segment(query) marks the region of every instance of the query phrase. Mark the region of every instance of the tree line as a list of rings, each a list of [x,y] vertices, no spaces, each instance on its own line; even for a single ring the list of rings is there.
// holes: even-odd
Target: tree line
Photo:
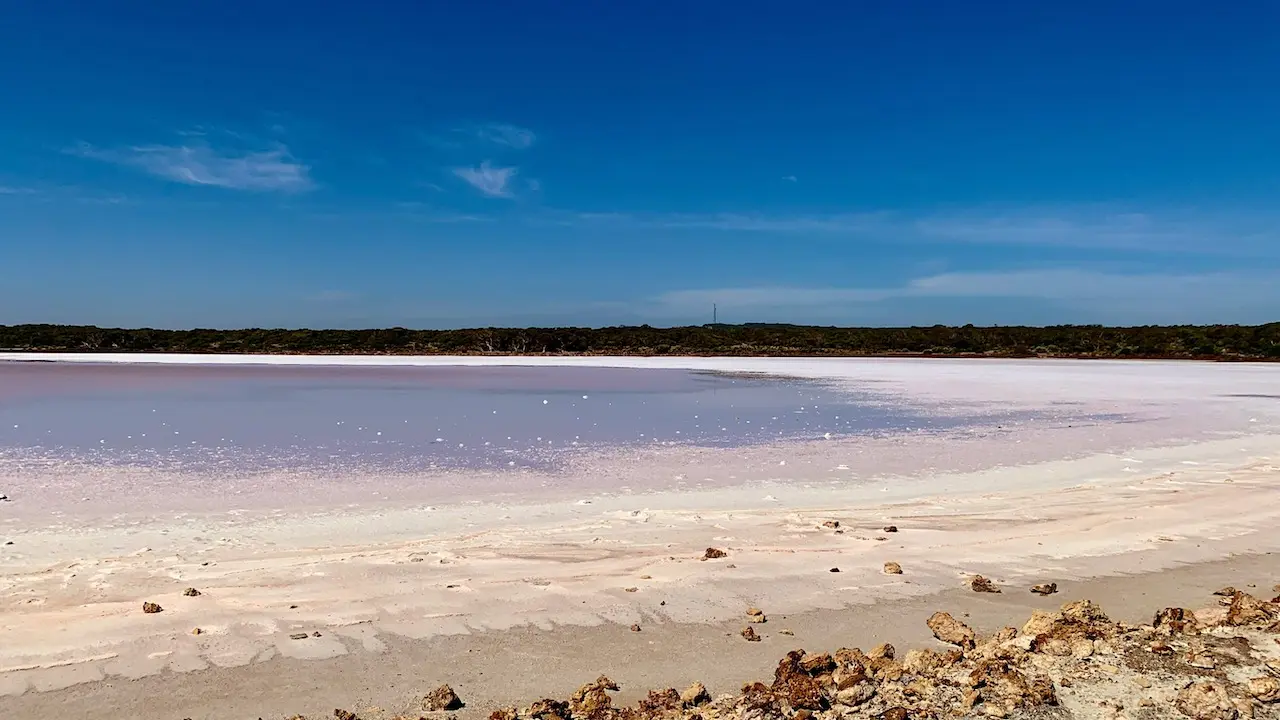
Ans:
[[[100,328],[95,326],[33,325],[0,326],[0,349],[11,351],[304,354],[615,355],[830,356],[949,356],[1262,360],[1280,360],[1280,322],[1253,326],[1230,325],[1111,327],[1092,325],[977,327],[973,325],[887,328],[831,327],[776,324],[709,325],[665,328],[642,326],[594,328],[481,328],[450,330],[418,330],[402,328],[347,330],[276,329],[202,329],[180,330]]]

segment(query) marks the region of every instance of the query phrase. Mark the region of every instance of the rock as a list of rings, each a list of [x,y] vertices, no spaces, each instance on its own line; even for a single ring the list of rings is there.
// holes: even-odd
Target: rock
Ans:
[[[187,597],[195,597],[201,595],[200,591],[194,588],[189,587],[183,591],[183,595]]]
[[[1276,614],[1275,607],[1258,599],[1247,593],[1237,591],[1232,597],[1231,603],[1227,613],[1226,625],[1238,626],[1271,620]]]
[[[685,707],[693,707],[701,705],[711,701],[710,695],[703,683],[695,682],[679,695]]]
[[[1000,588],[992,581],[980,575],[976,575],[971,579],[970,586],[974,592],[985,593],[1001,593]]]
[[[1047,583],[1045,584],[1038,584],[1031,587],[1030,592],[1043,596],[1051,595],[1056,593],[1058,588],[1056,583]]]
[[[756,633],[752,627],[748,626],[741,631],[741,636],[746,640],[750,642],[759,642],[761,639]]]
[[[891,660],[895,658],[896,650],[893,645],[886,643],[875,646],[868,654],[868,657],[875,659],[884,659]]]
[[[927,625],[937,639],[943,642],[961,647],[965,649],[971,649],[975,647],[976,634],[969,626],[957,620],[947,612],[935,612],[927,621]]]
[[[639,708],[644,715],[652,716],[667,715],[680,711],[683,707],[679,692],[672,688],[649,691],[646,697],[640,701]]]
[[[447,684],[441,686],[424,696],[422,703],[423,710],[430,712],[437,712],[455,710],[463,707],[463,703],[451,687]]]
[[[612,714],[612,700],[607,691],[615,691],[619,689],[618,685],[602,674],[596,681],[582,686],[572,696],[569,703],[573,716],[587,718],[605,718]]]
[[[1021,630],[1021,635],[1033,637],[1049,632],[1053,627],[1058,618],[1055,614],[1038,610],[1034,610],[1030,619],[1023,626]]]
[[[725,551],[712,547],[708,547],[704,553],[703,559],[718,559],[727,557],[727,553]]]
[[[1154,654],[1165,656],[1171,655],[1174,653],[1174,649],[1166,643],[1162,642],[1157,642],[1149,645],[1149,651]]]
[[[829,572],[834,573],[839,573],[840,571],[841,570],[837,567],[832,567],[829,571]]]
[[[978,663],[969,675],[969,686],[980,693],[985,712],[987,707],[1018,708],[1058,704],[1053,682],[1045,675],[1021,671],[1008,662],[999,660],[985,660]]]
[[[289,636],[293,640],[306,640],[311,636],[307,633],[303,632],[301,633],[294,633]]]
[[[804,654],[802,650],[790,651],[776,668],[772,692],[787,705],[794,710],[806,709],[816,711],[825,709],[828,704],[828,700],[822,685],[806,672],[800,662]]]
[[[890,525],[883,528],[883,532],[888,533],[898,533],[898,526]]]
[[[900,564],[893,562],[885,562],[883,568],[884,574],[899,575],[903,574],[903,570]]]
[[[765,614],[760,608],[752,606],[745,611],[748,616],[761,616]]]
[[[10,501],[10,499],[8,495],[3,493],[0,493],[0,502],[5,502]]]
[[[191,631],[192,636],[193,635],[200,635],[204,632],[201,628],[197,627]]]
[[[748,609],[746,617],[748,622],[753,623],[762,624],[767,622],[767,616],[760,609],[752,607]]]
[[[1237,589],[1231,586],[1227,586],[1213,593],[1215,596],[1231,598],[1238,592]]]
[[[829,520],[822,523],[822,527],[829,529],[836,529],[840,527],[840,522],[836,520]]]
[[[641,626],[637,624],[633,624],[629,629],[633,632],[641,632]]]
[[[1174,635],[1195,634],[1200,630],[1195,613],[1181,608],[1166,608],[1156,613],[1152,623],[1156,631],[1168,635]]]
[[[628,593],[634,593],[638,592],[638,587],[628,587],[623,590]]]
[[[891,708],[882,713],[878,716],[877,720],[910,720],[910,715],[907,709],[899,706]]]
[[[1188,649],[1185,659],[1188,665],[1195,668],[1211,670],[1216,667],[1216,662],[1212,655],[1202,647]]]
[[[359,720],[358,716],[349,711],[341,709],[334,709],[334,716],[336,720]]]
[[[1251,679],[1248,684],[1249,694],[1258,700],[1265,703],[1275,703],[1280,702],[1280,680],[1274,677],[1263,676]]]
[[[1177,694],[1175,706],[1181,713],[1195,720],[1236,720],[1240,714],[1229,697],[1226,688],[1218,682],[1201,682],[1186,687]]]
[[[826,653],[818,654],[807,654],[800,660],[800,665],[803,670],[811,675],[815,675],[832,671],[836,668],[836,663],[830,654]]]
[[[150,614],[154,614],[162,612],[163,608],[159,605],[153,602],[144,602],[142,608],[143,613]]]
[[[865,703],[871,699],[876,693],[876,689],[874,684],[869,682],[864,682],[838,691],[833,700],[833,704],[848,707],[856,707]]]

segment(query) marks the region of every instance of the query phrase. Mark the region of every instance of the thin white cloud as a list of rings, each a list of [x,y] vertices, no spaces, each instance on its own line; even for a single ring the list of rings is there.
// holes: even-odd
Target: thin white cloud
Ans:
[[[487,197],[506,198],[512,197],[511,181],[518,173],[518,167],[493,167],[487,160],[476,167],[462,167],[453,169],[454,174]]]
[[[797,177],[794,175],[787,175],[780,178],[784,181],[794,183],[798,181]]]
[[[765,311],[805,313],[809,311],[826,312],[864,305],[919,298],[940,299],[1036,300],[1097,315],[1125,318],[1142,318],[1154,322],[1235,322],[1242,313],[1252,320],[1267,315],[1280,305],[1280,285],[1273,281],[1275,273],[1260,270],[1202,273],[1130,273],[1099,271],[1082,268],[1040,269],[945,273],[919,277],[891,286],[805,288],[782,286],[681,290],[662,294],[652,301],[658,311],[673,315],[697,313],[716,302],[722,309],[759,313]]]
[[[209,186],[256,192],[302,192],[315,188],[309,167],[293,158],[285,146],[278,145],[269,150],[249,151],[232,151],[220,150],[202,142],[182,145],[146,145],[115,149],[99,148],[85,142],[67,151],[73,155],[138,169],[169,181],[196,186]]]
[[[479,126],[475,132],[482,140],[520,150],[529,148],[536,142],[537,136],[532,130],[511,124],[503,123],[490,123]]]
[[[604,213],[580,213],[563,215],[560,224],[608,225],[650,229],[703,229],[729,232],[803,235],[818,239],[847,239],[902,244],[907,243],[997,245],[1109,250],[1188,252],[1222,255],[1280,255],[1280,216],[1271,212],[1178,210],[1161,212],[1138,212],[1106,206],[1050,206],[1009,210],[986,208],[911,212],[895,211],[794,215],[730,213],[658,214]]]
[[[0,186],[0,195],[33,195],[38,193],[35,189],[30,188],[7,186]]]

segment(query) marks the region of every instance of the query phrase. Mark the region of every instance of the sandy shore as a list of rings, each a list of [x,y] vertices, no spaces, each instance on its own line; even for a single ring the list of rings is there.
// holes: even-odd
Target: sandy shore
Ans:
[[[546,476],[547,492],[532,500],[481,494],[436,505],[393,478],[351,478],[338,495],[300,498],[281,491],[145,505],[163,478],[131,483],[139,493],[82,505],[35,491],[0,508],[0,709],[13,717],[51,717],[55,707],[75,717],[255,717],[373,706],[393,711],[442,681],[455,686],[474,712],[566,691],[604,671],[631,691],[701,680],[721,690],[768,673],[784,649],[926,642],[922,618],[943,606],[987,628],[1012,622],[1026,610],[1088,595],[1118,617],[1202,598],[1214,585],[1280,582],[1280,491],[1279,367],[1164,363],[780,361],[695,359],[670,364],[827,378],[943,412],[977,408],[1070,406],[1072,413],[1107,417],[1092,422],[993,428],[974,433],[802,443],[735,450],[651,448],[585,461],[564,477]],[[749,645],[736,636],[746,606],[766,608],[765,642]],[[989,576],[1011,590],[993,598],[958,590],[973,572]],[[1042,602],[1024,591],[1031,583],[1058,581],[1064,593]],[[42,487],[39,473],[4,479],[4,488]],[[590,481],[603,475],[623,491],[597,492]],[[653,365],[648,359],[591,359],[624,366]],[[725,559],[701,560],[707,547],[724,549]],[[881,572],[889,560],[903,565],[902,576]],[[143,614],[143,601],[159,603],[163,613]]]

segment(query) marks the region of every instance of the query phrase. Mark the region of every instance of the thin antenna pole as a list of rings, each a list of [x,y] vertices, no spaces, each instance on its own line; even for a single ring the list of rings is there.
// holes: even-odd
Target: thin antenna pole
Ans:
[[[718,324],[718,310],[717,305],[713,302],[713,324]]]

